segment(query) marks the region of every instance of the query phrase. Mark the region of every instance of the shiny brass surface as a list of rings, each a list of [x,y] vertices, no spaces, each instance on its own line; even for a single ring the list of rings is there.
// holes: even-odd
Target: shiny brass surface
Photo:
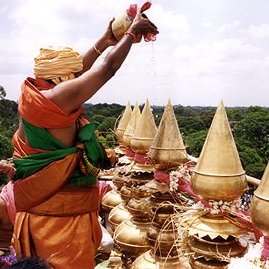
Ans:
[[[147,187],[145,183],[145,185],[139,186],[139,187],[134,189],[134,191],[133,189],[134,197],[138,198],[142,198],[149,197],[156,191],[152,189]]]
[[[122,143],[123,141],[123,136],[127,126],[130,120],[132,114],[132,110],[130,104],[130,102],[128,102],[126,107],[125,108],[123,113],[118,123],[118,125],[116,129],[116,135],[119,142]]]
[[[229,176],[207,175],[203,175],[193,172],[191,181],[191,185],[194,191],[200,195],[203,199],[210,200],[216,200],[231,201],[236,199],[240,197],[247,188],[247,183],[245,175],[239,176]]]
[[[145,223],[140,223],[135,221],[131,219],[123,222],[117,227],[114,233],[114,240],[116,248],[127,257],[131,257],[135,258],[150,249],[150,245],[148,243],[146,239],[146,233],[150,224],[149,222]]]
[[[155,210],[160,207],[162,207],[162,210],[167,210],[164,208],[170,208],[171,206],[172,205],[167,202],[174,203],[175,203],[175,201],[173,197],[170,192],[163,192],[157,191],[153,193],[152,194],[150,198],[150,199],[153,205],[153,210]]]
[[[108,221],[111,227],[112,231],[115,231],[116,227],[122,223],[122,222],[126,220],[131,219],[132,215],[130,213],[127,209],[125,205],[125,204],[122,203],[118,205],[111,210],[108,217]]]
[[[174,112],[172,104],[171,104],[170,99],[167,104],[162,117],[155,137],[150,148],[148,153],[148,157],[156,164],[156,169],[161,170],[165,170],[172,167],[177,167],[178,165],[187,161],[187,154]]]
[[[160,257],[153,254],[152,250],[149,250],[138,257],[133,263],[131,269],[186,269],[186,267],[180,260],[177,256],[169,257]]]
[[[156,207],[151,209],[151,214],[152,222],[153,222],[155,226],[160,228],[164,226],[162,225],[169,223],[170,219],[171,221],[171,216],[175,213],[174,206],[171,204],[163,204],[158,207],[156,209]]]
[[[264,234],[264,235],[269,236],[269,163],[268,163],[263,176],[260,183],[258,187],[254,193],[254,196],[251,202],[250,212],[251,214],[251,218],[256,227],[261,230]]]
[[[252,199],[250,209],[251,217],[252,221],[257,228],[262,231],[265,236],[269,236],[269,201],[264,200],[254,195]]]
[[[146,220],[146,222],[150,221],[151,206],[149,198],[145,197],[147,198],[134,198],[130,199],[127,205],[127,207],[128,211],[132,214],[133,218],[134,219],[138,221],[139,220],[145,222]]]
[[[193,221],[191,221],[191,226],[189,229],[189,234],[192,235],[197,235],[201,238],[208,235],[211,239],[213,239],[219,236],[225,239],[229,237],[230,236],[237,236],[242,235],[245,231],[240,228],[234,224],[233,224],[222,216],[207,214]]]
[[[132,112],[131,117],[126,128],[125,132],[124,132],[122,140],[123,140],[123,144],[127,147],[130,147],[130,141],[133,135],[136,128],[141,115],[139,107],[137,101],[134,107]]]
[[[240,197],[247,188],[247,182],[245,172],[243,169],[230,127],[223,102],[220,103],[214,117],[205,142],[202,149],[199,159],[193,171],[191,182],[192,189],[206,200],[221,200],[230,201]]]
[[[112,209],[121,203],[122,201],[120,194],[115,190],[111,190],[104,195],[102,199],[102,209],[103,209],[105,213],[109,213]]]
[[[208,260],[208,261],[203,258],[200,258],[196,259],[192,256],[191,256],[189,261],[192,269],[227,269],[228,267],[228,262],[216,260],[217,259]]]
[[[214,258],[219,260],[221,256],[226,257],[241,257],[246,252],[247,246],[248,245],[242,245],[239,240],[220,240],[210,240],[210,238],[202,239],[198,237],[194,236],[190,236],[188,242],[188,244],[191,250],[192,251],[196,253],[196,255],[201,255],[205,257],[213,259]]]
[[[159,229],[158,225],[154,225],[154,223],[152,223],[147,232],[147,239],[149,243],[152,247],[157,255],[162,256],[172,255],[172,256],[177,254],[179,246],[176,242],[178,239],[178,232],[176,227],[170,224],[171,225],[164,225],[164,227]]]
[[[125,178],[126,178],[124,174],[121,174],[119,173],[115,175],[114,176],[112,179],[113,184],[116,186],[118,191],[120,191],[120,190],[124,185]]]
[[[144,107],[133,135],[130,141],[130,146],[132,150],[138,154],[145,155],[148,151],[152,143],[157,131],[157,129],[153,114],[150,107],[149,101],[147,100]]]
[[[125,185],[121,188],[120,193],[121,199],[127,204],[129,200],[133,197],[133,194],[132,187],[130,187]]]

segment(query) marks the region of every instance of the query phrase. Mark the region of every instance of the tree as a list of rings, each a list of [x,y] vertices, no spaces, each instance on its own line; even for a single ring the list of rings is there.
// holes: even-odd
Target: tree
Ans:
[[[190,154],[196,157],[199,157],[201,151],[205,141],[207,134],[208,131],[207,130],[203,130],[191,134],[186,137],[186,145],[188,148],[189,154]]]
[[[3,86],[0,86],[0,100],[1,100],[5,99],[6,95],[6,92]]]
[[[240,139],[240,145],[250,144],[252,148],[256,149],[260,156],[265,156],[266,151],[268,153],[269,135],[269,110],[259,107],[250,107],[247,112],[246,116],[240,121],[236,124],[234,129],[235,139]],[[263,162],[267,163],[268,159],[267,161],[264,157]]]

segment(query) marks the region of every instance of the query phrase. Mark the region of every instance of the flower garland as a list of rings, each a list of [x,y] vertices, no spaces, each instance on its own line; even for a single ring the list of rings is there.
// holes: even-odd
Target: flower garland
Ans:
[[[177,170],[174,170],[169,173],[169,187],[171,192],[175,192],[178,191],[179,185],[180,184],[180,180],[184,180],[189,182],[191,178],[191,175],[187,165],[180,165]]]
[[[268,252],[265,256],[265,249],[267,252],[266,246],[269,246],[269,239],[262,237],[262,233],[252,223],[248,212],[250,203],[253,196],[253,190],[250,189],[237,199],[231,201],[215,200],[210,200],[208,201],[201,198],[198,194],[194,193],[190,185],[191,173],[186,165],[182,165],[177,170],[169,172],[169,185],[170,191],[179,195],[183,192],[187,192],[194,200],[187,208],[183,209],[184,213],[181,213],[178,217],[177,222],[178,231],[181,236],[184,231],[184,227],[186,228],[192,221],[203,215],[208,214],[216,215],[220,214],[237,226],[254,233],[256,240],[263,238],[259,242],[254,245],[250,244],[248,252],[242,258],[232,258],[230,263],[228,269],[242,268],[249,269],[269,269],[269,265]]]

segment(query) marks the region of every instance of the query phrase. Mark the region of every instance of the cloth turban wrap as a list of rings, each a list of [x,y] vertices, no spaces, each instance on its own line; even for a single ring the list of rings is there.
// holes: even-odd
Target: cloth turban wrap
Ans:
[[[50,47],[40,49],[40,54],[34,59],[35,63],[34,69],[34,73],[37,78],[47,79],[51,79],[59,82],[73,78],[75,78],[74,73],[82,71],[83,68],[82,57],[79,53],[67,47],[54,47],[50,46]]]

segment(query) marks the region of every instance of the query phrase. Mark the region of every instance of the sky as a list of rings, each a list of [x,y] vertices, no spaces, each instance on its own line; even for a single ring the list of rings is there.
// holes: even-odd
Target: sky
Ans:
[[[152,0],[152,7],[144,13],[156,24],[159,30],[156,41],[134,44],[127,58],[114,77],[99,90],[88,102],[93,104],[100,103],[116,103],[124,105],[128,102],[142,104],[148,99],[151,105],[166,105],[170,98],[173,105],[194,106],[217,106],[222,99],[225,106],[269,106],[269,0]],[[29,76],[33,78],[33,69],[34,57],[38,55],[40,47],[55,45],[67,46],[84,53],[101,37],[112,18],[120,15],[132,4],[142,5],[145,1],[125,0],[98,0],[94,1],[84,0],[0,0],[0,36],[1,40],[0,49],[0,85],[4,87],[8,99],[17,100],[20,93],[20,87],[24,79]],[[105,51],[95,64],[99,64],[105,58]]]

